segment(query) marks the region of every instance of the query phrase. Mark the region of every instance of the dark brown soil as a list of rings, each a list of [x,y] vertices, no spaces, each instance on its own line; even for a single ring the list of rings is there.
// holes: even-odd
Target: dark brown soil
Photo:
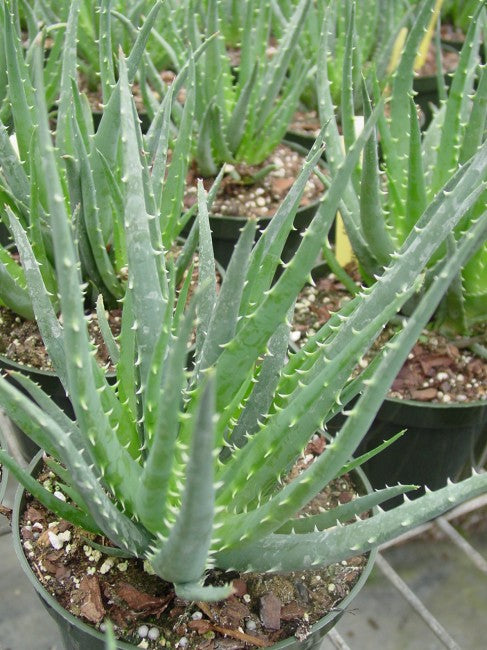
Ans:
[[[425,63],[417,72],[417,76],[422,77],[434,76],[437,72],[436,57],[436,48],[434,43],[432,42],[429,49]],[[457,68],[459,59],[459,54],[457,51],[453,51],[449,49],[442,49],[442,54],[443,72],[446,73],[452,72]]]
[[[24,549],[34,572],[46,589],[70,612],[102,630],[106,617],[114,623],[118,637],[139,647],[154,649],[162,646],[206,650],[234,650],[268,646],[293,635],[300,639],[307,638],[310,626],[339,604],[356,583],[367,561],[364,555],[315,571],[302,571],[286,574],[242,574],[213,571],[209,579],[214,583],[233,581],[236,595],[217,603],[187,602],[175,597],[172,585],[145,571],[141,560],[110,557],[92,548],[87,540],[93,537],[65,521],[59,521],[38,502],[29,497],[21,528]],[[351,500],[356,493],[349,476],[335,480],[307,509],[309,513]],[[316,435],[300,461],[304,466],[323,450],[325,440]],[[59,488],[52,474],[46,469],[39,479],[47,488],[58,493]],[[96,538],[97,544],[108,544],[104,538]]]
[[[457,42],[463,43],[465,40],[465,33],[459,28],[452,25],[452,24],[445,23],[441,25],[440,34],[443,41],[448,42],[459,43]]]
[[[23,319],[6,308],[0,306],[0,354],[7,356],[11,360],[21,364],[31,366],[41,370],[52,370],[52,365],[46,350],[36,322]],[[96,312],[88,314],[90,337],[97,347],[97,353],[96,357],[100,365],[110,367],[110,359],[99,328]],[[115,337],[120,333],[121,321],[121,309],[109,311],[109,323]]]
[[[475,356],[467,347],[468,340],[459,338],[451,340],[436,332],[425,329],[395,380],[387,397],[428,402],[470,402],[480,400],[487,400],[487,360]],[[316,287],[306,286],[300,294],[297,301],[291,337],[295,344],[300,346],[325,323],[333,312],[338,310],[350,298],[350,294],[334,275],[332,274],[316,280]],[[366,367],[374,353],[374,349],[379,349],[391,337],[395,330],[393,326],[388,326],[380,336],[371,351],[361,362],[361,367]],[[487,329],[484,325],[477,333],[476,339],[485,345],[487,341]],[[350,268],[352,274],[357,272]]]
[[[241,51],[240,47],[227,45],[226,50],[227,56],[230,63],[231,68],[236,69],[240,66],[241,58]]]
[[[238,73],[238,69],[240,65],[241,61],[241,50],[240,46],[226,44],[226,53],[231,67]],[[271,59],[277,51],[278,41],[274,36],[270,36],[268,43],[268,46],[266,50],[266,55],[268,59]]]
[[[274,215],[300,171],[304,161],[303,157],[288,146],[281,144],[264,162],[258,165],[248,165],[244,164],[226,165],[226,173],[221,184],[212,209],[212,213],[226,216],[255,217],[270,217]],[[324,186],[316,175],[312,175],[308,181],[301,202],[301,207],[307,206],[320,198],[324,191]],[[194,165],[188,175],[187,183],[188,189],[184,201],[186,209],[190,207],[196,202],[198,171]],[[277,167],[262,179],[254,183],[251,179],[261,170],[271,164]],[[204,179],[205,186],[208,190],[214,179]],[[236,172],[242,180],[237,180],[231,175]]]
[[[296,111],[288,130],[292,132],[307,136],[316,137],[319,133],[321,126],[317,111],[313,110],[307,112],[301,111]]]
[[[315,279],[315,286],[306,285],[300,293],[296,302],[291,337],[294,343],[300,346],[306,342],[309,336],[314,335],[319,328],[329,319],[332,313],[339,310],[351,297],[349,292],[333,273]],[[348,268],[349,272],[355,274],[355,279],[358,280],[358,276],[353,268]]]
[[[40,370],[52,370],[52,364],[46,350],[36,322],[24,319],[12,312],[6,307],[0,306],[0,354],[20,364],[30,366]],[[88,329],[91,340],[96,345],[97,351],[96,357],[100,366],[105,367],[110,371],[114,370],[108,351],[99,328],[96,310],[87,315],[89,319]],[[122,309],[114,309],[107,312],[109,324],[115,338],[120,334]],[[198,256],[196,253],[193,258],[194,264],[193,275],[188,294],[188,301],[193,296],[198,280]],[[182,249],[182,245],[176,244],[172,248],[170,254],[177,257]],[[221,275],[217,268],[216,272],[217,284],[217,290],[221,283]]]
[[[429,402],[456,402],[461,403],[487,399],[487,363],[483,359],[473,356],[471,352],[456,345],[455,340],[451,341],[435,332],[431,332],[426,330],[420,338],[419,342],[414,346],[407,360],[392,385],[389,396],[398,398]]]
[[[99,114],[103,113],[103,101],[101,87],[99,87],[95,90],[91,89],[88,84],[87,79],[81,74],[79,77],[79,87],[80,91],[86,94],[88,101],[93,112]],[[146,109],[139,84],[133,82],[131,88],[138,114],[141,116],[146,114]],[[172,70],[161,70],[160,77],[165,84],[170,85],[177,76]],[[179,102],[184,103],[185,95],[185,89],[181,89],[177,96]],[[152,87],[152,91],[159,100],[162,99]]]

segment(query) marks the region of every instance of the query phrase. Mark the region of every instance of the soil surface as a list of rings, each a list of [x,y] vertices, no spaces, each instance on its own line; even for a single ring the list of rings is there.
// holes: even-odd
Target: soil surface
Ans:
[[[241,49],[239,45],[232,45],[226,44],[226,51],[227,57],[231,67],[236,73],[238,76],[238,69],[240,65],[241,61]],[[266,56],[269,60],[276,54],[278,46],[278,40],[274,36],[270,36],[266,50]]]
[[[31,366],[41,370],[52,370],[52,366],[36,322],[24,319],[4,307],[0,306],[0,354],[7,356],[11,360],[21,364]],[[99,364],[112,369],[108,352],[99,328],[96,312],[92,312],[87,315],[89,334],[97,349],[96,357]],[[108,311],[109,324],[115,337],[120,333],[121,321],[121,309]]]
[[[319,134],[321,126],[317,111],[312,110],[310,111],[296,111],[288,130],[291,132],[306,136],[315,137]]]
[[[213,204],[212,213],[226,216],[255,217],[272,217],[275,213],[301,170],[304,160],[301,155],[286,145],[281,144],[275,150],[264,162],[258,165],[247,165],[242,163],[234,165],[225,165],[226,173],[223,178],[216,198]],[[306,184],[300,206],[304,207],[318,200],[324,192],[324,186],[316,175],[312,175]],[[188,189],[184,198],[185,207],[189,208],[197,201],[197,187],[198,171],[194,165],[189,172],[187,180]],[[252,180],[257,173],[269,165],[274,165],[275,169],[256,182]],[[204,179],[205,188],[209,189],[213,182],[213,178]]]
[[[436,332],[425,329],[393,383],[387,397],[428,402],[468,402],[487,399],[487,360],[475,356],[467,346],[468,340],[459,337],[452,340],[445,337]],[[331,313],[339,310],[351,297],[343,284],[332,274],[316,280],[316,286],[307,285],[300,294],[297,301],[291,337],[295,345],[302,346],[330,317]],[[395,332],[394,326],[389,325],[379,337],[371,351],[360,363],[361,368],[366,367],[373,356],[375,350],[380,349]],[[485,345],[487,341],[487,330],[484,326],[477,334],[476,338]],[[351,274],[358,280],[355,269],[350,269]]]
[[[89,87],[87,80],[81,73],[79,76],[79,90],[86,94],[88,101],[93,112],[98,113],[102,113],[104,107],[101,87],[99,87],[94,90]],[[131,88],[138,114],[141,115],[146,113],[146,109],[145,107],[141,89],[138,83],[133,83]],[[169,85],[173,82],[176,76],[174,72],[166,70],[160,71],[160,76],[163,82]],[[178,99],[182,100],[185,95],[178,95]],[[156,95],[157,98],[158,96],[152,88],[152,90]]]
[[[90,539],[101,545],[108,545],[107,540],[84,532],[65,521],[59,521],[37,501],[28,495],[27,507],[21,523],[21,535],[25,552],[35,574],[47,590],[71,613],[102,630],[106,617],[114,623],[117,637],[142,648],[197,648],[201,650],[235,650],[269,646],[292,635],[301,640],[308,637],[310,626],[339,604],[356,583],[367,561],[366,556],[358,556],[316,571],[302,571],[285,574],[241,574],[212,570],[207,581],[217,585],[232,581],[236,593],[226,600],[217,603],[187,602],[176,597],[171,584],[150,573],[150,568],[139,560],[109,556],[90,545]],[[331,483],[303,512],[311,514],[349,501],[357,495],[349,476],[345,475]],[[325,439],[315,435],[292,473],[297,473],[323,451]],[[65,498],[51,471],[45,469],[38,480],[60,498]]]
[[[436,48],[434,43],[432,41],[424,65],[417,71],[417,76],[422,77],[434,76],[437,72],[436,55]],[[459,59],[459,54],[457,51],[453,51],[449,49],[442,49],[442,54],[443,72],[446,73],[452,72],[457,68]]]
[[[465,40],[465,34],[460,28],[448,23],[443,23],[441,26],[440,33],[441,39],[446,42],[451,42],[455,43],[459,42],[463,43]]]
[[[53,370],[51,361],[49,357],[36,322],[24,319],[0,304],[0,354],[20,364],[30,366],[40,370]],[[100,366],[110,371],[114,370],[110,357],[99,327],[96,311],[87,313],[89,335],[97,350],[96,358]],[[122,309],[114,309],[106,312],[112,334],[116,337],[121,333]],[[193,296],[198,280],[198,255],[194,254],[193,259],[194,265],[192,278],[188,294],[188,301]],[[182,245],[174,244],[169,254],[176,258],[182,250]],[[221,282],[221,275],[217,268],[216,273],[218,291]],[[187,276],[185,272],[183,279]]]

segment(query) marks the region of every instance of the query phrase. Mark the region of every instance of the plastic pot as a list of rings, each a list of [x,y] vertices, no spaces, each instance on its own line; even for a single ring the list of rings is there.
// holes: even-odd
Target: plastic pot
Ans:
[[[7,485],[8,477],[8,470],[4,467],[0,466],[0,476],[1,474],[0,483],[0,504],[2,503],[5,495]],[[0,429],[0,449],[6,450],[7,448],[6,442],[2,432]]]
[[[209,219],[215,260],[226,270],[241,230],[249,220],[244,216],[227,216],[210,214]],[[307,228],[314,216],[319,204],[319,200],[298,210],[294,220],[294,229],[289,234],[284,246],[281,258],[285,263],[291,259],[299,246],[302,238],[301,233]],[[261,233],[267,226],[272,217],[261,217],[257,218],[258,228],[256,232],[255,241],[260,237]],[[183,236],[187,235],[192,225],[192,220],[190,220],[183,231]]]
[[[212,233],[212,237],[215,259],[225,268],[227,267],[237,241],[240,235],[240,232],[247,222],[247,218],[242,216],[234,216],[210,215],[210,226]],[[292,258],[299,246],[302,240],[301,233],[308,227],[316,212],[319,202],[318,200],[309,205],[298,210],[294,220],[294,229],[289,234],[284,246],[281,258],[285,263]],[[265,229],[272,217],[258,217],[258,229],[256,235],[256,241],[260,236],[261,232]]]
[[[37,593],[47,611],[59,627],[63,641],[66,650],[105,650],[104,636],[101,632],[77,618],[60,606],[56,599],[43,587],[32,570],[24,554],[20,536],[20,517],[25,508],[25,490],[19,485],[15,499],[12,517],[12,525],[14,548],[21,566]],[[366,582],[374,564],[377,551],[373,550],[369,554],[367,563],[359,579],[348,595],[343,600],[340,604],[311,627],[311,634],[307,639],[301,642],[294,637],[286,639],[272,646],[274,650],[282,649],[295,650],[311,650],[319,647],[323,638],[338,621],[351,602],[355,598]],[[42,456],[40,452],[31,462],[29,470],[34,477],[39,472],[42,465]],[[358,470],[355,477],[358,483],[364,490],[371,491],[370,485],[362,472]],[[130,650],[138,646],[117,640],[117,650]]]
[[[376,415],[374,420],[355,453],[356,457],[372,450],[404,429],[404,434],[390,446],[361,466],[374,489],[378,489],[399,483],[419,485],[421,489],[408,493],[409,498],[414,499],[424,494],[424,485],[433,490],[445,486],[449,478],[455,481],[466,467],[476,466],[487,443],[487,402],[481,401],[470,403],[430,403],[392,398],[385,398]],[[326,430],[334,436],[345,422],[346,416],[341,413],[326,423]],[[327,264],[321,264],[312,269],[312,277],[316,280],[328,272]],[[383,507],[388,509],[402,502],[402,496],[388,501]],[[293,351],[298,349],[294,342],[289,346]],[[355,398],[347,408],[351,407],[359,398]]]
[[[20,364],[3,355],[0,355],[0,369],[9,372],[13,371],[22,373],[38,384],[69,417],[73,417],[74,414],[70,400],[67,396],[60,380],[56,373],[52,371],[41,370],[27,365]],[[12,422],[13,433],[15,431],[17,445],[23,456],[26,461],[30,461],[40,448],[29,438]],[[15,381],[8,373],[5,377],[22,392],[27,395],[29,394],[20,386]]]
[[[230,216],[217,214],[210,214],[209,219],[215,259],[223,268],[227,267],[242,228],[244,227],[248,220],[247,216],[243,215]],[[293,223],[294,229],[290,232],[284,245],[281,257],[282,261],[287,262],[294,256],[302,240],[302,234],[310,224],[320,203],[321,198],[297,210]],[[255,241],[259,239],[261,232],[265,229],[273,216],[261,217],[256,218],[258,227],[256,232]],[[309,149],[295,142],[291,142],[286,139],[282,142],[301,154],[305,158]],[[182,237],[186,237],[189,233],[194,219],[190,219],[181,233]],[[333,227],[330,231],[329,239],[333,242]]]
[[[9,231],[3,222],[0,222],[0,245],[3,246],[8,246],[12,243],[12,239]]]
[[[313,145],[316,139],[316,137],[310,134],[306,134],[302,132],[290,130],[285,133],[285,140],[301,147],[304,151],[309,151]],[[323,154],[323,158],[327,158],[324,152]]]
[[[421,121],[421,129],[426,130],[431,122],[433,116],[432,105],[439,107],[440,103],[438,88],[438,81],[436,76],[425,76],[423,77],[415,77],[413,81],[413,90],[415,93],[414,101],[420,108],[424,117]],[[451,74],[445,74],[444,79],[448,89],[451,84],[452,77]]]
[[[465,40],[457,40],[441,39],[441,43],[449,50],[454,50],[460,53],[463,47]],[[484,43],[481,42],[479,46],[479,52],[480,62],[485,65],[486,59],[486,51]]]
[[[398,432],[405,430],[404,434],[386,449],[361,466],[374,489],[378,489],[399,483],[417,485],[421,488],[408,494],[412,500],[424,494],[424,487],[434,490],[444,487],[449,479],[454,480],[458,478],[466,466],[475,466],[481,444],[485,445],[487,433],[487,404],[483,402],[454,404],[430,403],[387,398],[380,407],[372,424],[356,451],[356,456],[372,450]],[[336,433],[346,419],[341,415],[335,417],[326,426],[330,433]],[[387,501],[383,508],[390,508],[401,503],[402,497]]]
[[[39,385],[51,398],[70,418],[74,417],[73,407],[57,374],[53,371],[40,370],[31,366],[20,364],[3,355],[0,355],[0,370],[20,372],[28,377]],[[18,447],[26,461],[30,461],[39,450],[39,447],[18,427],[12,421],[12,427],[13,431],[16,435],[16,440]],[[19,385],[15,381],[8,373],[5,377],[22,392],[27,395],[29,394]],[[110,383],[115,383],[115,373],[109,373],[107,377]]]
[[[386,399],[377,414],[373,424],[357,452],[362,453],[370,450],[399,431],[406,429],[406,433],[390,447],[364,465],[364,470],[375,489],[400,482],[426,486],[433,490],[443,487],[449,479],[455,480],[466,466],[475,464],[475,450],[478,443],[487,430],[487,404],[483,402],[455,404],[425,403],[406,400]],[[423,487],[410,496],[414,498],[424,493]]]

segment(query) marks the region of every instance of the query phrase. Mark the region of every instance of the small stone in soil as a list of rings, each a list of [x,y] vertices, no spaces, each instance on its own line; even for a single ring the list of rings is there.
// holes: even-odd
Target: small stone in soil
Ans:
[[[268,593],[260,598],[260,618],[265,628],[276,630],[280,630],[281,601],[272,593]]]

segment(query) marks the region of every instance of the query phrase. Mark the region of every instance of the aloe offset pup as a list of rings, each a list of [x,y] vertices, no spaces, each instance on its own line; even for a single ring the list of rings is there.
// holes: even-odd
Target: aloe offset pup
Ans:
[[[154,208],[145,182],[148,160],[138,145],[139,132],[130,91],[126,63],[120,59],[120,76],[124,222],[129,274],[118,353],[117,384],[111,387],[93,359],[86,328],[78,258],[57,174],[48,123],[39,124],[40,153],[44,172],[52,187],[49,203],[63,320],[66,378],[76,415],[74,422],[66,417],[33,382],[17,374],[16,378],[37,402],[37,406],[0,378],[0,405],[51,457],[48,463],[64,485],[71,502],[60,501],[17,466],[3,451],[0,459],[38,499],[59,516],[110,539],[115,546],[133,556],[147,559],[160,577],[174,583],[177,595],[190,600],[211,600],[229,596],[233,587],[204,584],[206,570],[213,567],[260,571],[286,571],[325,565],[361,553],[468,498],[487,490],[487,475],[475,475],[463,482],[351,524],[337,526],[383,500],[409,489],[405,486],[393,487],[355,500],[327,514],[295,519],[294,515],[331,481],[361,462],[350,460],[396,373],[450,280],[487,227],[484,221],[473,222],[403,331],[385,348],[375,364],[356,379],[349,380],[356,363],[392,315],[418,287],[422,268],[483,190],[487,164],[487,144],[455,176],[428,209],[390,267],[372,288],[348,304],[344,312],[333,317],[300,352],[286,360],[290,313],[320,249],[320,233],[328,229],[380,109],[376,109],[334,179],[295,256],[273,285],[282,245],[290,229],[307,179],[322,152],[322,133],[289,195],[257,244],[253,245],[255,220],[246,224],[218,295],[215,288],[214,265],[204,191],[199,186],[200,289],[186,309],[188,283],[175,299],[174,271],[160,250]],[[355,389],[363,392],[342,430],[315,463],[284,487],[281,483],[313,434]],[[185,368],[187,343],[197,314],[195,366],[189,373]],[[38,283],[39,271],[26,246],[19,246],[26,264],[27,281]],[[50,321],[49,300],[40,317]]]

